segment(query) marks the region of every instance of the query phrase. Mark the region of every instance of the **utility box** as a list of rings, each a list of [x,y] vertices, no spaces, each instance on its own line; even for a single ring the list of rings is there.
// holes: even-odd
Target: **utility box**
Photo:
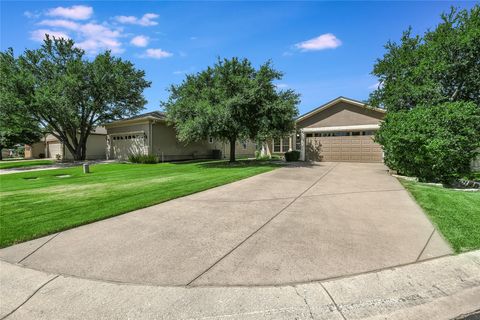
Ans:
[[[89,169],[89,165],[90,164],[87,163],[83,164],[83,170],[84,174],[90,173]]]

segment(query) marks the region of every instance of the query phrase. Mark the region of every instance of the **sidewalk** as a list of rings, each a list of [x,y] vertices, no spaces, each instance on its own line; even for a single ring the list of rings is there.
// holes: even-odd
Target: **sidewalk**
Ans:
[[[453,319],[480,309],[480,250],[455,256],[449,256],[376,272],[318,282],[285,286],[221,287],[162,287],[108,282],[49,274],[0,261],[0,318],[19,319],[304,319]]]

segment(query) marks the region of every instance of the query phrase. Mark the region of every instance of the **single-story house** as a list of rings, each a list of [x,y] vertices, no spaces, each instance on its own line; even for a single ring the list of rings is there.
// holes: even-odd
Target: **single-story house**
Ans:
[[[222,156],[228,156],[229,148],[229,144],[210,138],[187,144],[181,142],[177,139],[175,129],[167,124],[165,114],[159,111],[155,111],[142,114],[126,119],[116,121],[105,125],[107,132],[107,159],[128,159],[129,154],[141,154],[154,155],[158,157],[159,161],[169,161],[212,158],[213,154],[213,150],[221,150]],[[249,156],[253,156],[256,149],[256,144],[249,141],[237,142],[236,149],[236,157]]]
[[[269,149],[274,153],[281,153],[291,150],[300,150],[300,160],[311,161],[376,162],[383,162],[383,154],[381,146],[372,139],[386,113],[383,109],[371,107],[362,102],[350,98],[338,97],[297,118],[296,123],[296,132],[284,138],[274,139],[270,142]]]
[[[312,161],[343,161],[366,162],[383,162],[383,155],[381,146],[373,141],[373,136],[385,115],[385,110],[371,107],[359,101],[343,97],[339,97],[297,118],[296,123],[296,132],[284,138],[273,139],[267,143],[271,153],[283,153],[290,150],[299,150],[301,154],[301,160]],[[176,137],[176,132],[172,126],[167,125],[165,114],[158,111],[154,111],[104,125],[107,131],[107,159],[127,159],[130,154],[149,154],[157,156],[160,161],[168,161],[207,158],[212,157],[213,150],[221,150],[224,158],[228,156],[229,150],[229,144],[211,138],[188,144],[181,143]],[[239,157],[246,156],[253,157],[257,148],[256,144],[250,141],[237,142],[236,153]]]
[[[67,160],[73,160],[73,156],[69,151],[67,147],[52,134],[47,134],[42,140],[31,145],[25,145],[25,159],[43,158],[47,158]],[[103,127],[100,126],[95,128],[87,139],[86,152],[86,157],[88,160],[105,159],[106,155],[107,141],[106,142],[107,130]]]

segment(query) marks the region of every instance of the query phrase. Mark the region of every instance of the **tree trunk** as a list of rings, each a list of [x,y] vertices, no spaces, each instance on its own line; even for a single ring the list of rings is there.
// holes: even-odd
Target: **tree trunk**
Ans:
[[[265,142],[262,142],[261,157],[267,157],[271,158],[271,153],[269,147],[269,143]]]
[[[0,146],[0,160],[3,160],[2,151],[3,150],[3,146]]]
[[[236,140],[235,138],[231,138],[230,141],[230,159],[229,161],[231,162],[235,162],[235,148]]]

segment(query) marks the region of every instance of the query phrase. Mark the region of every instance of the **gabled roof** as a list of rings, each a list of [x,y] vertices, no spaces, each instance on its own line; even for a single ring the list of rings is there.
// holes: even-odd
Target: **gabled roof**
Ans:
[[[296,121],[301,121],[313,115],[323,111],[341,102],[345,102],[350,104],[351,105],[363,108],[372,110],[383,113],[387,112],[383,109],[378,108],[370,106],[360,101],[341,96],[339,97],[334,99],[314,109],[313,110],[302,115],[297,118]]]
[[[150,112],[137,115],[133,116],[132,117],[120,120],[118,121],[130,120],[146,118],[154,118],[161,119],[161,120],[165,119],[165,113],[164,113],[160,111],[152,111],[154,112]]]
[[[136,122],[144,120],[148,120],[165,121],[166,119],[166,114],[160,111],[152,111],[154,112],[150,112],[137,115],[128,118],[122,119],[105,124],[105,126],[114,126],[118,124],[125,124],[133,122]]]

